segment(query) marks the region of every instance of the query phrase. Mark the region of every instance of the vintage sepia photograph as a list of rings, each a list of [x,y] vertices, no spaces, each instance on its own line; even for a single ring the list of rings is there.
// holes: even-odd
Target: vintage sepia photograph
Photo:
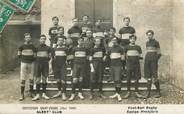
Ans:
[[[38,104],[69,105],[83,105],[81,104],[102,106],[110,105],[117,106],[129,105],[126,111],[122,111],[122,114],[163,114],[158,110],[160,105],[165,105],[170,104],[173,109],[172,105],[184,104],[184,60],[183,47],[184,27],[184,1],[182,0],[0,0],[0,94],[0,104],[19,105],[24,106],[28,104],[34,106]],[[41,112],[34,110],[31,114],[64,114],[64,112]],[[141,108],[133,107],[131,105],[155,105],[149,108],[144,107],[145,112],[141,112]],[[178,114],[182,113],[181,109]]]

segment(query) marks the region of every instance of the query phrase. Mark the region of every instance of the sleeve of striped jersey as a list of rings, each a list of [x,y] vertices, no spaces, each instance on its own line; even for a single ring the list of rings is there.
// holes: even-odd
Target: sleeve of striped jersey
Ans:
[[[54,58],[55,54],[55,50],[53,49],[51,53],[51,57]]]
[[[106,53],[106,48],[104,46],[103,51],[103,56],[104,56],[108,55]]]
[[[139,54],[142,54],[142,50],[140,46],[139,46],[138,50]]]
[[[71,34],[71,29],[69,29],[67,33],[70,34]]]
[[[122,27],[119,31],[119,34],[122,34]]]
[[[52,33],[51,32],[51,28],[49,28],[49,35],[50,37]]]
[[[160,49],[160,45],[158,41],[157,41],[156,45],[157,43],[156,48],[158,48]]]
[[[22,51],[22,47],[21,45],[18,49],[17,55],[20,56]]]
[[[161,51],[159,42],[157,40],[157,53],[160,54],[161,54]]]
[[[135,28],[132,27],[132,31],[134,35],[136,33]]]
[[[80,35],[82,33],[82,29],[80,27]]]

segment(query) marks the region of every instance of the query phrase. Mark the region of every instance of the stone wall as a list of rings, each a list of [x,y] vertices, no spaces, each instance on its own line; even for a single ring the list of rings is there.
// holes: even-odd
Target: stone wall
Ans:
[[[118,29],[122,27],[122,21],[124,17],[129,16],[131,19],[131,24],[136,30],[136,34],[138,37],[137,43],[142,46],[143,52],[143,57],[145,53],[145,42],[147,41],[145,33],[147,30],[151,29],[155,31],[155,38],[159,41],[161,46],[161,50],[163,55],[160,61],[159,66],[160,75],[165,78],[169,78],[170,70],[170,62],[172,54],[172,9],[173,11],[172,5],[172,1],[170,0],[115,0],[114,3],[114,26]]]
[[[171,82],[177,86],[183,89],[184,89],[184,58],[183,43],[184,45],[184,31],[183,33],[184,27],[184,18],[183,20],[184,14],[184,1],[182,0],[174,0],[173,13],[173,44],[173,62],[171,66],[172,68],[171,70],[173,71],[171,76],[172,78]]]
[[[48,36],[49,39],[48,33],[49,29],[53,24],[52,23],[52,17],[54,16],[58,16],[60,20],[60,25],[64,26],[65,30],[65,34],[66,34],[68,29],[72,26],[71,20],[75,17],[75,0],[42,0],[41,4],[42,4],[41,10],[42,8],[42,14],[41,23],[42,33]],[[47,40],[48,45],[49,44],[49,40]]]
[[[40,19],[41,15],[40,8],[41,7],[40,0],[37,0],[34,6],[33,7],[34,10],[32,10],[28,13],[23,12],[20,10],[16,10],[16,11],[10,20],[7,24],[2,33],[2,37],[0,40],[0,72],[6,72],[10,70],[12,70],[17,67],[19,62],[17,56],[17,52],[18,48],[24,41],[24,34],[25,32],[29,32],[32,34],[33,40],[33,42],[37,45],[41,30],[40,23]],[[27,18],[27,17],[30,13],[31,14],[31,18]]]

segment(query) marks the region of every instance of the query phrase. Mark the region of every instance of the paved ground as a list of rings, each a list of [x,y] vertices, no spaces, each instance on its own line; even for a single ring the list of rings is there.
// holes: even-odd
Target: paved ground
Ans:
[[[19,72],[17,68],[15,71],[11,71],[6,74],[0,74],[0,102],[1,104],[5,103],[9,103],[26,104],[35,103],[40,104],[44,103],[57,104],[68,104],[66,103],[73,104],[115,104],[159,104],[184,104],[184,91],[182,91],[172,85],[171,85],[167,83],[162,83],[161,85],[162,93],[162,97],[158,99],[159,98],[150,98],[146,100],[141,99],[137,99],[133,97],[129,98],[130,99],[125,99],[121,102],[117,102],[116,100],[108,99],[102,100],[104,99],[96,98],[93,100],[92,101],[88,99],[89,93],[87,92],[85,92],[86,99],[82,101],[80,100],[78,100],[70,102],[66,101],[62,101],[61,98],[52,99],[45,101],[47,100],[40,100],[36,102],[31,101],[31,98],[27,97],[26,98],[24,101],[20,102],[18,101],[19,95]],[[49,92],[49,95],[53,95],[55,93],[53,92]],[[107,95],[111,95],[113,93],[104,93]],[[124,92],[122,92],[122,95],[126,93]],[[143,94],[146,92],[142,91]]]

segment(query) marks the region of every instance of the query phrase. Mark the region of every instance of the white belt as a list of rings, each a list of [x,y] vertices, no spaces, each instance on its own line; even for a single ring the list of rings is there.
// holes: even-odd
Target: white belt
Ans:
[[[73,33],[69,35],[72,37],[80,37],[80,33]]]
[[[136,50],[128,50],[127,52],[127,56],[139,56],[140,55],[138,51]]]
[[[66,56],[66,55],[65,51],[55,51],[55,55],[58,56]]]
[[[37,56],[40,57],[48,57],[49,56],[47,51],[39,51],[38,53],[37,51]]]
[[[146,47],[147,50],[158,50],[156,49],[158,48],[154,47],[149,46],[151,47]]]
[[[79,51],[75,52],[75,57],[86,57],[86,52],[82,51]]]
[[[58,30],[51,30],[52,35],[53,34],[57,34],[58,32]]]
[[[152,50],[154,49],[150,50],[152,49],[147,49],[147,52],[157,52],[157,50]]]
[[[72,55],[68,55],[67,58],[67,60],[70,60],[74,58],[74,56]]]
[[[110,56],[111,59],[116,59],[121,58],[121,54],[119,53],[111,53]]]
[[[93,55],[93,57],[100,58],[104,57],[103,56],[103,52],[95,52]]]
[[[27,49],[24,50],[23,49],[21,54],[27,56],[29,56],[34,55],[33,50]]]
[[[126,34],[122,34],[122,39],[129,39],[129,36],[133,35],[129,33],[124,33]]]
[[[92,35],[95,37],[104,37],[104,33],[102,32],[97,32]]]

